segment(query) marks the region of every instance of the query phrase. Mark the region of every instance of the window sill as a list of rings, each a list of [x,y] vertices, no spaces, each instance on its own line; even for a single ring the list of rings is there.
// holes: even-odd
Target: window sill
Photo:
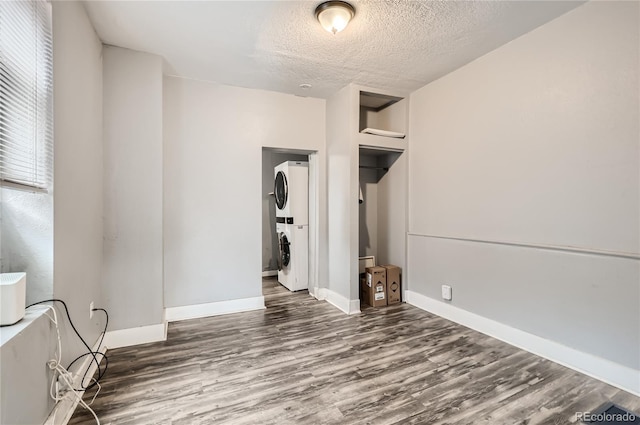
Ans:
[[[26,330],[29,326],[37,321],[50,307],[42,305],[40,306],[34,306],[25,311],[25,316],[21,320],[14,324],[0,327],[0,347],[2,347],[12,339]]]
[[[43,187],[29,185],[15,182],[7,180],[0,180],[0,187],[10,189],[27,192],[36,193],[48,193],[48,189]]]

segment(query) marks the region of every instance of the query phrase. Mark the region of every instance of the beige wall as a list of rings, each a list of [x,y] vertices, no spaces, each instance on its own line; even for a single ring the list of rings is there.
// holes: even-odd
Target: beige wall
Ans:
[[[102,201],[103,166],[102,126],[103,122],[102,109],[102,46],[81,4],[76,2],[53,2],[54,65],[54,292],[55,297],[66,301],[78,330],[91,345],[96,341],[104,326],[104,316],[97,314],[89,321],[89,304],[93,301],[96,307],[104,307],[101,292],[103,218]],[[63,361],[65,365],[86,350],[73,333],[68,323],[63,319]]]
[[[352,91],[351,87],[347,86],[327,100],[327,118],[326,122],[327,136],[326,143],[327,147],[328,227],[328,249],[329,289],[347,300],[356,300],[360,297],[352,283],[357,281],[358,235],[358,217],[359,209],[357,201],[358,197],[356,182],[359,174],[357,166],[358,146],[352,142],[352,133],[356,131],[353,114]],[[352,267],[355,262],[356,268]]]
[[[104,52],[104,274],[102,292],[111,317],[110,330],[126,329],[163,323],[163,247],[162,221],[163,200],[162,95],[162,59],[158,56],[105,45]]]
[[[633,370],[640,370],[640,254],[639,35],[637,2],[589,2],[415,92],[411,97],[409,196],[409,289],[439,301],[441,284],[453,286],[452,305]],[[579,250],[617,251],[623,256],[570,251],[575,248]],[[512,244],[553,245],[552,250]],[[499,243],[454,240],[460,238]]]
[[[165,76],[164,83],[164,239],[165,300],[166,308],[261,296],[262,246],[262,147],[282,148],[317,151],[321,163],[320,206],[325,204],[324,101],[265,91],[232,87]],[[326,215],[321,210],[320,225],[320,248],[326,245]]]

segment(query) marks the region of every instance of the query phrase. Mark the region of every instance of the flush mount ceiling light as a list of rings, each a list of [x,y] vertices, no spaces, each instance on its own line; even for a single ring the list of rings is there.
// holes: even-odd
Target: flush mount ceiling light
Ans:
[[[316,8],[315,13],[316,17],[323,28],[329,32],[335,34],[343,30],[354,16],[355,14],[355,10],[353,6],[343,1],[329,1],[322,3]]]

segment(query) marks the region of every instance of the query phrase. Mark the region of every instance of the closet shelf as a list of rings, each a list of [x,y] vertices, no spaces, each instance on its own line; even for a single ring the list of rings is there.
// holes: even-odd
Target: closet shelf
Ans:
[[[389,170],[389,167],[370,166],[361,165],[358,167],[361,169],[371,169],[387,171]]]
[[[368,148],[374,150],[390,151],[403,152],[407,147],[407,138],[403,139],[376,135],[365,133],[356,133],[356,139],[360,148]]]
[[[359,133],[376,135],[385,137],[396,138],[404,139],[406,135],[403,133],[385,130],[373,128],[365,128]]]

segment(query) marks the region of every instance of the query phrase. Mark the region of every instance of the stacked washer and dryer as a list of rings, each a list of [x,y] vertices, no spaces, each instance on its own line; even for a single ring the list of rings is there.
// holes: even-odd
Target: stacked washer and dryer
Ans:
[[[276,231],[278,239],[279,252],[278,259],[278,282],[292,291],[308,289],[308,241],[309,237],[308,214],[308,162],[298,161],[287,161],[274,168],[275,178],[274,191],[276,207]]]

